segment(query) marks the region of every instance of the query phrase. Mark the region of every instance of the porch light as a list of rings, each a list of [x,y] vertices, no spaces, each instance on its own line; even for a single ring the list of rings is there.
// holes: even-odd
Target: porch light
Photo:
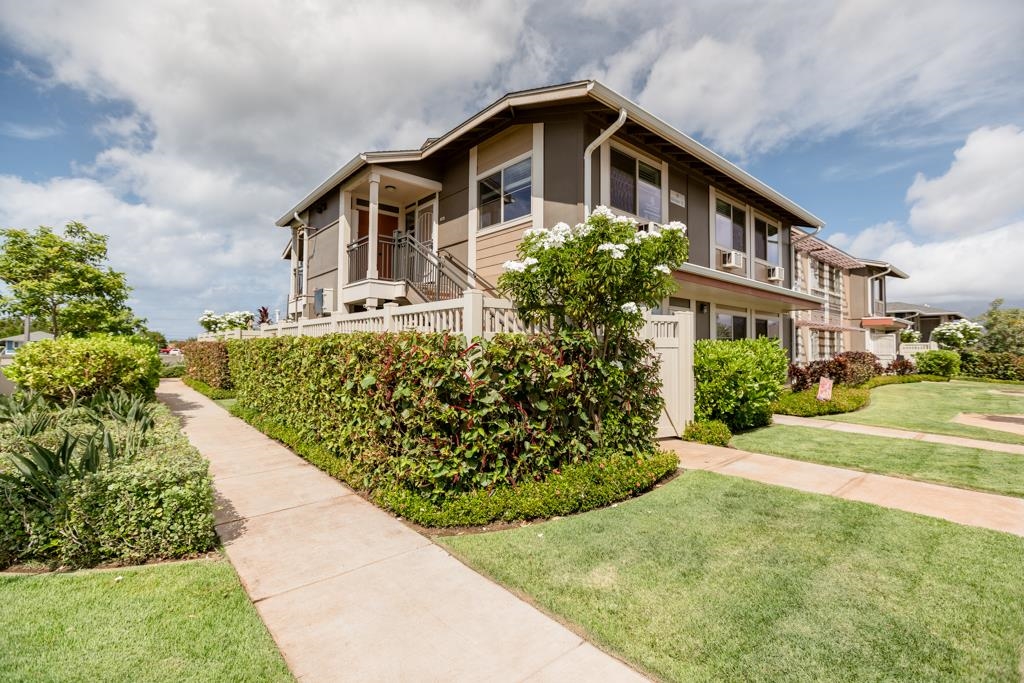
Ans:
[[[385,190],[388,191],[394,191],[397,189],[395,185],[387,184],[389,185],[385,185]]]

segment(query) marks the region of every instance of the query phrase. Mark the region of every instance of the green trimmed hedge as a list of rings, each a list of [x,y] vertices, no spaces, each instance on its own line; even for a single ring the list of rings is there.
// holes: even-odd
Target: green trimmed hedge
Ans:
[[[223,341],[201,341],[182,343],[181,348],[184,354],[186,369],[185,376],[200,381],[212,388],[225,390],[233,388],[230,371],[228,345]]]
[[[960,372],[964,376],[1007,381],[1024,381],[1024,356],[1007,352],[993,352],[960,350],[961,365]]]
[[[948,350],[931,350],[915,354],[915,363],[920,374],[935,375],[950,378],[960,373],[960,356],[956,351]]]
[[[184,377],[186,368],[184,363],[176,363],[174,364],[164,363],[161,368],[160,375],[161,378],[179,378]]]
[[[195,379],[187,376],[183,378],[183,383],[213,400],[219,400],[235,398],[237,393],[233,390],[221,389],[212,387],[201,380]]]
[[[773,411],[778,414],[807,417],[845,413],[855,411],[867,405],[870,399],[870,390],[865,387],[850,387],[842,385],[834,385],[831,400],[821,401],[817,399],[817,389],[813,388],[801,391],[784,393],[774,402]]]
[[[593,459],[597,455],[616,452],[645,456],[653,452],[656,423],[662,405],[658,367],[648,343],[636,343],[621,351],[619,365],[592,360],[596,342],[590,335],[565,333],[555,336],[501,335],[466,347],[461,335],[410,333],[395,334],[352,333],[312,337],[289,337],[229,342],[230,369],[240,406],[294,432],[297,443],[316,443],[344,462],[346,482],[366,492],[402,487],[436,501],[449,495],[538,481],[561,468]]]
[[[684,440],[723,447],[727,447],[732,437],[731,432],[726,424],[720,421],[714,420],[709,421],[694,421],[687,425],[682,436]]]
[[[156,425],[146,434],[143,447],[137,455],[103,463],[99,470],[80,479],[62,478],[60,502],[44,509],[30,501],[18,475],[4,453],[25,453],[26,439],[17,435],[11,424],[0,424],[0,526],[0,568],[16,562],[36,561],[56,566],[83,567],[108,562],[127,564],[192,556],[211,550],[215,542],[212,483],[207,463],[181,433],[179,421],[165,407],[157,405],[155,409]],[[62,439],[64,428],[75,434],[89,433],[95,427],[81,408],[66,409],[57,415],[60,427],[31,438],[35,441],[52,447]],[[122,426],[112,423],[105,425],[117,437]]]
[[[654,450],[643,454],[615,453],[568,465],[548,475],[545,479],[451,494],[438,500],[400,485],[385,486],[368,492],[370,499],[382,507],[412,522],[429,527],[473,526],[567,515],[597,508],[643,493],[678,468],[678,455],[664,451]],[[321,445],[303,440],[295,430],[276,423],[239,404],[231,408],[231,412],[271,437],[283,442],[308,461],[335,477],[358,487],[358,468]]]
[[[733,432],[770,424],[773,402],[781,393],[787,377],[788,359],[787,352],[779,346],[777,341],[769,338],[761,338],[756,340],[739,340],[731,341],[701,340],[696,342],[694,354],[695,394],[695,417],[697,421],[718,420],[724,422]]]
[[[93,335],[85,338],[63,337],[29,343],[19,350],[13,363],[4,369],[4,374],[19,387],[39,394],[47,399],[65,403],[75,399],[87,398],[101,392],[117,389],[152,396],[159,381],[161,362],[157,351],[149,342],[126,336]]]

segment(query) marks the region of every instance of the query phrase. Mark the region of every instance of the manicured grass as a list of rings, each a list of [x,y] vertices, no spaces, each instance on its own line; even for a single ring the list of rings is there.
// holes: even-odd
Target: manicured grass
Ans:
[[[508,531],[437,539],[469,563],[583,629],[596,642],[648,672],[670,681],[947,680],[1019,680],[1024,638],[1024,539],[859,503],[789,490],[704,472],[687,472],[658,490],[619,506]]]
[[[844,433],[814,428],[777,425],[733,436],[731,445],[739,449],[824,464],[1015,496],[1024,497],[1024,456],[917,441]]]
[[[929,382],[884,386],[871,390],[871,403],[864,409],[851,413],[827,416],[828,420],[866,424],[1009,443],[1024,444],[1024,437],[1005,432],[959,424],[949,421],[959,413],[998,414],[1024,414],[1024,398],[993,393],[1001,390],[994,385],[984,383],[953,381],[948,383]]]
[[[0,575],[0,678],[6,681],[293,681],[273,642],[245,594],[231,565],[221,559],[112,570],[29,576]]]

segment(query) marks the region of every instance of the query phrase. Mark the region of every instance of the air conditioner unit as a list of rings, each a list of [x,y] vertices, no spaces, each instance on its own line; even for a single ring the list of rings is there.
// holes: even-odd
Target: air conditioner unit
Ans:
[[[313,317],[319,317],[330,314],[334,309],[334,289],[330,288],[319,288],[314,291],[313,300]]]
[[[784,281],[785,271],[784,267],[780,266],[770,266],[768,269],[768,274],[767,279],[772,282],[780,282]]]
[[[721,267],[728,269],[745,269],[745,254],[742,252],[734,250],[730,250],[721,254]]]

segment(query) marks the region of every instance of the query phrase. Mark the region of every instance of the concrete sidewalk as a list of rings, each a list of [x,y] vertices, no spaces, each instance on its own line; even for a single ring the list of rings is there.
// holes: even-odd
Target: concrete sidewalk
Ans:
[[[826,429],[842,432],[901,439],[920,441],[1015,454],[1024,455],[1024,445],[994,442],[985,440],[920,432],[884,427],[834,421],[818,418],[809,418],[775,414],[773,418],[773,424]],[[988,428],[994,428],[990,425],[974,423],[970,426],[982,426]]]
[[[873,474],[773,456],[677,440],[667,440],[660,445],[678,453],[682,467],[686,469],[700,469],[805,491],[858,501],[944,519],[962,524],[986,528],[1024,536],[1024,499],[972,491],[894,477]]]
[[[429,540],[353,493],[349,488],[309,464],[177,380],[163,380],[156,395],[183,419],[183,431],[210,462],[218,501],[215,523],[229,558],[296,678],[306,681],[645,681],[644,677],[493,582],[472,571]]]

